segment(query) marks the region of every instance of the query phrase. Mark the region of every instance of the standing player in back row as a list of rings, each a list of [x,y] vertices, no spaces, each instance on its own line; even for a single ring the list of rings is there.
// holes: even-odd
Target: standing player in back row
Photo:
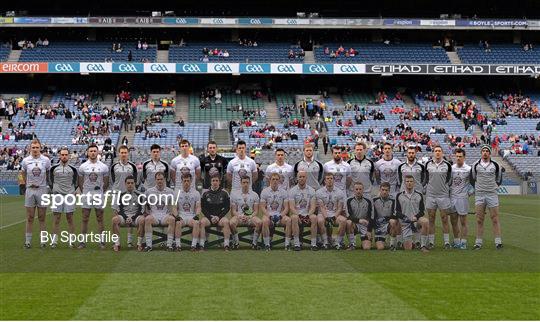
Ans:
[[[266,177],[266,181],[269,185],[271,173],[279,173],[280,177],[279,189],[289,190],[290,183],[293,178],[293,167],[285,162],[285,152],[282,148],[278,148],[275,153],[276,161],[268,166],[265,171]]]
[[[425,166],[419,163],[416,157],[416,146],[409,146],[407,149],[407,153],[406,160],[398,168],[398,184],[401,191],[405,191],[405,176],[410,175],[414,177],[415,183],[415,189],[421,193],[423,193],[423,187],[425,180]]]
[[[225,175],[227,168],[228,163],[227,159],[217,153],[217,142],[210,140],[207,145],[207,149],[208,155],[200,157],[200,163],[203,181],[203,192],[209,189],[211,184],[211,178],[216,175],[220,176],[222,185],[226,184],[225,183]]]
[[[481,147],[481,159],[474,163],[471,170],[471,182],[475,189],[475,203],[477,219],[477,231],[474,249],[478,250],[482,248],[483,242],[484,218],[487,208],[489,211],[493,227],[493,234],[495,237],[495,243],[497,250],[503,247],[501,236],[501,231],[499,219],[499,202],[497,192],[497,188],[502,184],[502,169],[499,164],[491,159],[491,148],[488,144]]]
[[[191,174],[191,188],[194,189],[196,188],[196,181],[201,177],[201,171],[200,162],[198,158],[190,154],[190,142],[184,138],[179,144],[180,148],[180,154],[171,160],[171,181],[175,187],[175,195],[179,193],[182,189],[183,181],[183,175],[187,174]]]
[[[334,179],[333,184],[338,189],[345,193],[346,193],[347,189],[351,182],[351,166],[347,162],[343,161],[341,154],[341,148],[337,146],[332,147],[333,159],[325,163],[323,168],[325,173],[331,173]]]
[[[165,161],[161,160],[161,147],[157,144],[153,144],[150,149],[151,151],[151,158],[143,163],[142,170],[142,175],[141,182],[146,190],[155,186],[155,174],[159,172],[163,173],[164,175],[167,186],[169,181],[170,175],[170,168],[169,164]]]
[[[375,163],[376,175],[379,183],[386,182],[390,185],[390,196],[394,199],[396,195],[398,190],[398,169],[402,162],[393,156],[393,148],[392,144],[388,143],[384,143],[383,148],[383,157]]]
[[[363,196],[368,199],[372,201],[372,186],[375,181],[375,164],[369,159],[365,155],[367,151],[367,146],[364,142],[356,143],[354,150],[355,152],[355,157],[348,162],[351,167],[351,175],[353,184],[350,185],[348,193],[349,196],[354,196],[356,188],[354,184],[359,182],[362,183],[363,192]]]
[[[112,184],[112,190],[117,191],[124,192],[126,191],[125,180],[128,176],[133,176],[135,179],[135,185],[137,185],[138,176],[138,172],[136,166],[133,162],[129,161],[129,150],[127,146],[123,145],[118,148],[119,154],[119,161],[113,164],[111,167],[110,175]]]
[[[59,152],[60,156],[59,162],[55,165],[51,167],[49,182],[53,194],[62,194],[64,197],[70,194],[74,194],[78,187],[78,172],[76,168],[69,164],[69,149],[66,147],[62,147]],[[75,208],[74,204],[68,204],[65,199],[63,204],[56,208],[52,209],[54,217],[52,242],[51,243],[51,248],[56,248],[58,239],[58,235],[60,231],[60,222],[62,213],[65,213],[68,226],[68,232],[73,235],[74,231],[73,215]]]
[[[38,208],[38,218],[41,231],[46,231],[45,221],[46,217],[46,208],[42,202],[42,195],[48,193],[47,180],[51,166],[50,159],[41,154],[41,142],[37,139],[33,139],[30,145],[31,155],[23,159],[21,166],[21,173],[26,185],[25,200],[26,215],[25,248],[31,248],[32,228],[35,215],[35,209]],[[47,246],[42,242],[41,247]]]
[[[81,194],[83,194],[82,203],[82,224],[81,233],[86,234],[88,230],[89,217],[92,209],[95,209],[97,223],[98,225],[98,233],[102,233],[104,230],[104,207],[105,207],[103,198],[104,192],[109,188],[109,169],[105,164],[97,159],[98,153],[98,146],[92,143],[87,147],[87,154],[88,160],[81,165],[79,169],[79,187],[81,187]],[[102,201],[98,202],[94,199],[95,195],[101,195]],[[86,247],[85,243],[81,241],[79,248],[81,249]],[[105,244],[101,243],[100,248],[105,249]]]
[[[444,247],[448,250],[451,246],[449,240],[449,229],[448,216],[452,211],[452,206],[450,198],[450,187],[452,183],[452,167],[450,163],[443,158],[443,151],[441,146],[435,146],[433,149],[433,158],[427,162],[425,166],[426,190],[426,206],[429,218],[429,234],[428,238],[429,248],[433,248],[435,243],[435,228],[436,212],[438,208],[441,217],[444,243]]]
[[[451,221],[454,231],[459,230],[459,236],[454,235],[454,247],[462,249],[467,249],[467,239],[468,233],[467,220],[467,216],[469,212],[469,200],[470,174],[471,167],[465,163],[465,157],[466,155],[464,150],[460,148],[457,148],[454,153],[456,163],[452,165],[452,176],[451,197],[452,205],[455,211],[452,215]],[[457,227],[459,219],[459,228]]]
[[[306,171],[307,175],[307,184],[311,187],[316,190],[320,188],[320,184],[323,178],[323,172],[324,172],[322,163],[314,159],[314,149],[312,143],[305,143],[304,146],[304,154],[303,159],[297,162],[294,167],[294,175],[297,176],[300,171]]]
[[[246,142],[241,140],[237,142],[236,153],[236,157],[229,162],[227,166],[227,179],[231,186],[231,190],[241,190],[241,178],[245,176],[249,177],[252,183],[258,180],[258,173],[257,166],[254,160],[250,158],[246,155]]]

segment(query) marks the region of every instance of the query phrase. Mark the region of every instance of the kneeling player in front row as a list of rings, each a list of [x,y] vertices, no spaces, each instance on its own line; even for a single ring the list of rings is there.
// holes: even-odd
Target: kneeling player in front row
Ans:
[[[231,235],[229,219],[225,217],[230,209],[230,198],[228,193],[221,188],[221,178],[218,176],[213,176],[211,179],[210,189],[203,194],[201,200],[203,217],[200,224],[200,236],[199,242],[201,246],[201,250],[204,250],[206,238],[206,228],[212,225],[216,225],[222,232],[224,237],[224,243],[223,243],[225,251],[228,251],[230,247],[230,235]]]
[[[354,185],[354,196],[347,200],[347,208],[348,214],[347,227],[347,231],[349,235],[350,244],[349,245],[349,249],[353,250],[356,246],[355,241],[355,231],[360,235],[362,245],[362,249],[367,250],[371,249],[371,242],[369,233],[368,233],[372,225],[372,202],[368,199],[364,197],[364,185],[360,182],[356,182]]]
[[[239,240],[237,227],[240,225],[247,226],[253,229],[252,242],[252,249],[257,249],[258,237],[261,231],[262,225],[261,219],[257,217],[259,206],[259,196],[251,188],[251,179],[247,176],[243,176],[241,179],[241,190],[233,190],[231,193],[231,213],[230,226],[233,239],[233,248],[239,248]]]
[[[316,242],[317,230],[317,216],[315,215],[316,207],[316,190],[308,185],[307,184],[308,173],[304,170],[300,170],[297,175],[298,184],[289,190],[288,196],[291,222],[291,228],[294,241],[294,250],[297,251],[301,250],[300,239],[300,226],[303,227],[309,225],[311,230],[311,244],[312,250],[317,250]]]
[[[181,240],[182,230],[185,225],[192,229],[192,235],[191,250],[196,252],[200,233],[199,234],[200,227],[198,218],[198,214],[201,213],[201,200],[199,192],[193,187],[192,182],[193,176],[189,173],[184,173],[181,178],[182,182],[182,186],[177,193],[180,195],[175,195],[177,202],[177,211],[175,229],[175,245],[177,251],[181,251]]]
[[[173,243],[175,224],[175,218],[174,193],[172,189],[166,186],[166,180],[164,174],[158,171],[155,175],[155,186],[146,190],[146,198],[147,204],[146,208],[145,227],[146,244],[145,251],[152,251],[152,246],[153,226],[167,227],[167,248],[170,252],[174,250]]]
[[[137,247],[139,251],[142,251],[142,242],[144,234],[144,228],[145,220],[143,214],[143,208],[138,197],[142,194],[135,190],[135,178],[130,175],[125,178],[125,185],[126,191],[120,194],[120,201],[124,200],[124,196],[129,195],[130,197],[128,204],[121,202],[112,206],[114,210],[114,215],[112,219],[112,225],[113,233],[120,236],[120,226],[125,227],[137,227]],[[119,236],[113,247],[113,251],[119,251],[120,247],[120,238]],[[132,247],[130,242],[127,247]]]
[[[347,219],[343,213],[343,203],[346,199],[346,193],[334,186],[334,176],[331,172],[325,173],[324,186],[317,191],[317,196],[319,211],[318,217],[319,229],[323,239],[323,245],[324,249],[329,249],[330,245],[328,236],[331,231],[326,227],[330,228],[337,224],[338,228],[338,236],[335,245],[334,245],[338,250],[342,248],[343,239],[346,232],[346,225]]]
[[[374,198],[373,202],[375,233],[376,250],[385,250],[386,235],[390,235],[390,250],[396,250],[395,238],[399,232],[398,221],[395,216],[395,200],[390,197],[390,185],[387,181],[380,184],[380,190],[379,197]]]
[[[291,222],[290,218],[287,216],[289,207],[288,204],[287,192],[283,189],[279,189],[279,184],[281,177],[278,173],[272,173],[270,180],[270,186],[262,190],[261,197],[261,207],[263,215],[262,228],[263,239],[266,251],[271,250],[271,244],[270,229],[277,225],[281,225],[285,227],[285,249],[290,251]]]
[[[427,246],[428,236],[429,220],[424,217],[425,208],[422,194],[414,189],[415,185],[415,178],[411,175],[405,175],[405,190],[399,193],[396,198],[396,215],[399,219],[400,225],[397,226],[398,232],[402,234],[404,239],[404,250],[412,250],[413,246],[412,238],[414,233],[419,229],[421,230],[421,249],[424,253],[428,251]]]

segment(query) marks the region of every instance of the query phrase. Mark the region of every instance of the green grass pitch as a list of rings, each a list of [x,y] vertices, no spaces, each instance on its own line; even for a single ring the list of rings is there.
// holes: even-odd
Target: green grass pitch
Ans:
[[[481,251],[444,250],[440,249],[441,233],[437,232],[438,248],[426,255],[419,252],[353,251],[286,252],[278,249],[269,253],[244,249],[227,253],[217,249],[201,253],[168,253],[160,250],[149,253],[123,250],[119,253],[99,250],[94,244],[82,251],[69,249],[63,244],[57,249],[39,249],[37,240],[38,228],[36,219],[33,246],[30,250],[23,250],[25,214],[21,197],[4,197],[0,198],[0,319],[49,320],[53,319],[72,320],[129,319],[134,320],[175,319],[289,319],[345,319],[349,320],[376,319],[513,320],[540,320],[540,198],[501,196],[501,215],[504,249],[499,251],[494,249],[490,220],[486,223],[485,246]],[[469,245],[473,244],[475,227],[474,216],[469,215]],[[76,213],[76,230],[80,230],[80,208]],[[110,212],[107,212],[106,229],[110,229]],[[91,223],[95,228],[95,218],[91,218]],[[48,228],[52,227],[49,215]]]

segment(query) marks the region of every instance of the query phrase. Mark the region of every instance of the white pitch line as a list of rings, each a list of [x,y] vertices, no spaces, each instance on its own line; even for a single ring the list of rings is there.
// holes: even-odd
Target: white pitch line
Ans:
[[[18,222],[17,222],[9,224],[4,226],[0,226],[0,230],[11,227],[12,226],[20,224],[26,222],[26,219]]]
[[[503,214],[513,216],[520,218],[522,218],[534,220],[540,220],[540,218],[531,217],[525,216],[520,215],[506,212],[501,212],[501,214]]]

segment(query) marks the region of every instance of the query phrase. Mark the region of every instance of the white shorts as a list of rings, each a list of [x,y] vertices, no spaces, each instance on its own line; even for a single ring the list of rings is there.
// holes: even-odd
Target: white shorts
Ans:
[[[130,225],[128,225],[127,226],[126,221],[124,218],[125,217],[119,216],[120,220],[120,225],[122,226],[126,226],[135,227],[139,225],[140,223],[144,218],[144,216],[140,215],[135,219],[135,222],[132,221]]]
[[[418,231],[421,226],[418,222],[404,222],[400,220],[401,226],[401,231],[403,238],[407,241],[412,240],[413,234]]]
[[[75,209],[75,204],[68,204],[64,201],[65,202],[60,205],[56,205],[56,207],[54,210],[51,206],[51,211],[54,213],[74,213]]]
[[[191,216],[185,215],[181,215],[180,217],[183,222],[184,225],[187,225],[193,218],[196,221],[198,221],[198,219],[195,215]]]
[[[169,215],[164,215],[156,216],[158,215],[153,215],[153,217],[155,221],[152,225],[153,226],[159,226],[163,227],[164,226],[168,226],[167,222],[166,224],[166,219],[167,219]]]
[[[468,197],[452,197],[451,200],[453,208],[458,215],[467,215],[469,211],[469,202]]]
[[[359,223],[357,223],[355,224],[359,235],[360,235],[362,241],[365,240],[367,240],[368,227],[369,226],[365,225]]]
[[[443,210],[448,210],[452,208],[452,204],[450,198],[451,197],[431,197],[427,196],[426,199],[426,209],[432,210],[436,209]]]
[[[50,191],[48,187],[44,187],[34,188],[27,187],[25,193],[25,201],[24,206],[27,207],[46,207],[43,202],[41,198],[42,198],[42,195],[46,194]]]
[[[105,202],[103,193],[90,193],[90,197],[86,197],[89,195],[88,194],[86,191],[85,193],[81,195],[81,208],[86,209],[102,209],[105,207],[104,202]],[[98,194],[100,197],[99,199],[97,196]]]
[[[488,207],[486,208],[494,208],[499,206],[499,199],[497,194],[496,193],[488,194],[478,194],[478,192],[475,196],[475,205],[483,205]]]

